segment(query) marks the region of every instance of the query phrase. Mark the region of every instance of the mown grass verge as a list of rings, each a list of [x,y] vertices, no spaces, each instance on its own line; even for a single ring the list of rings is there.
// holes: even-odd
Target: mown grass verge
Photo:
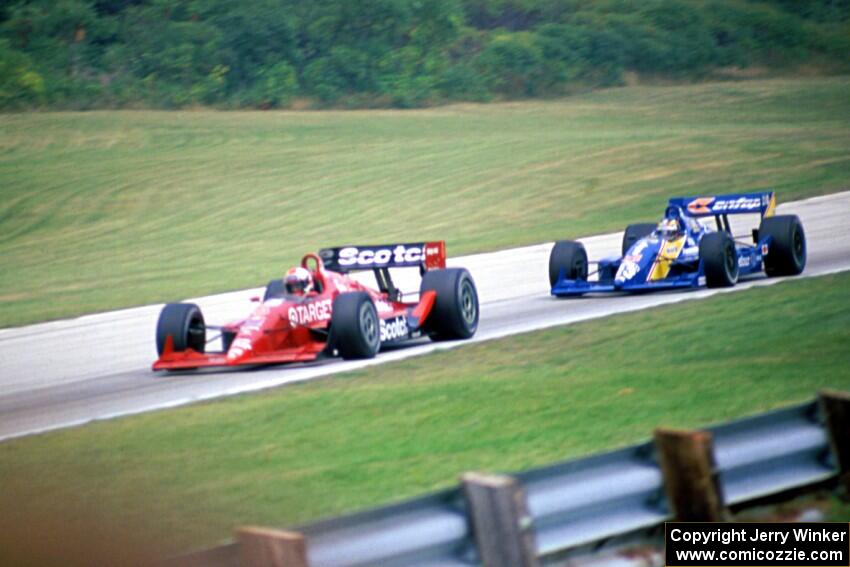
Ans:
[[[445,238],[452,255],[619,230],[631,222],[656,219],[670,195],[718,193],[773,187],[782,202],[848,188],[850,165],[850,78],[808,79],[778,79],[668,87],[617,88],[561,100],[483,105],[461,105],[417,111],[295,112],[117,112],[2,114],[0,123],[0,327],[261,285],[307,252],[326,245]]]
[[[697,427],[809,399],[819,388],[850,389],[850,273],[800,280],[483,343],[262,393],[90,425],[0,444],[0,516],[20,527],[22,517],[60,517],[71,525],[83,525],[92,514],[108,519],[108,526],[134,526],[134,533],[149,536],[156,549],[168,551],[216,542],[238,524],[288,525],[412,496],[452,484],[466,470],[513,471],[646,440],[655,426]]]

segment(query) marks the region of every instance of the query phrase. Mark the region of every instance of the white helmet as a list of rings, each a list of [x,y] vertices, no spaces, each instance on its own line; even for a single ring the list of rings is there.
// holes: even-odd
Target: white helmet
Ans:
[[[666,218],[659,223],[656,232],[664,238],[669,239],[681,237],[684,232],[683,228],[678,220],[674,218]]]
[[[294,267],[287,272],[284,278],[284,282],[287,294],[302,295],[312,292],[314,288],[313,278],[309,270],[302,267]]]

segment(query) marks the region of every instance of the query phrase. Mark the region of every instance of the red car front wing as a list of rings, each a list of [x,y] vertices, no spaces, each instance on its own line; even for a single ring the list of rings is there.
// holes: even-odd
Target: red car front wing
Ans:
[[[202,367],[223,366],[238,366],[314,361],[326,347],[324,343],[314,342],[308,343],[303,346],[252,355],[232,360],[228,359],[227,353],[200,353],[188,347],[185,351],[175,352],[173,346],[173,339],[170,335],[166,340],[162,355],[153,365],[153,370],[168,370],[191,369]]]

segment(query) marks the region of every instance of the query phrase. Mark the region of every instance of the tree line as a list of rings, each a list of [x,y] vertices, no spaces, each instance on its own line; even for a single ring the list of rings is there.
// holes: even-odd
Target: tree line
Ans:
[[[201,105],[229,108],[282,108],[301,100],[314,107],[417,107],[453,101],[476,101],[561,95],[575,90],[621,84],[627,72],[681,79],[700,78],[719,68],[756,66],[779,69],[805,64],[824,72],[847,72],[850,66],[850,0],[360,0],[33,0],[8,0],[0,6],[0,109],[174,108]]]

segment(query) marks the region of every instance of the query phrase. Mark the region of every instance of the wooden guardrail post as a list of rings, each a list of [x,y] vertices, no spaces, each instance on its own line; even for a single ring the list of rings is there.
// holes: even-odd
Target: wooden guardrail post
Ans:
[[[825,418],[831,446],[839,469],[839,479],[846,491],[850,496],[850,393],[822,389],[819,393],[819,399]]]
[[[465,473],[461,478],[475,540],[483,567],[538,567],[534,536],[524,490],[515,478],[503,475],[492,475],[477,473]]]
[[[304,536],[298,533],[259,527],[243,527],[236,530],[236,538],[239,544],[240,552],[240,567],[309,567],[306,550],[306,542]]]
[[[676,521],[723,521],[726,516],[722,493],[716,471],[713,449],[713,441],[710,433],[701,431],[687,431],[659,428],[654,433],[655,442],[664,479],[665,490]]]

